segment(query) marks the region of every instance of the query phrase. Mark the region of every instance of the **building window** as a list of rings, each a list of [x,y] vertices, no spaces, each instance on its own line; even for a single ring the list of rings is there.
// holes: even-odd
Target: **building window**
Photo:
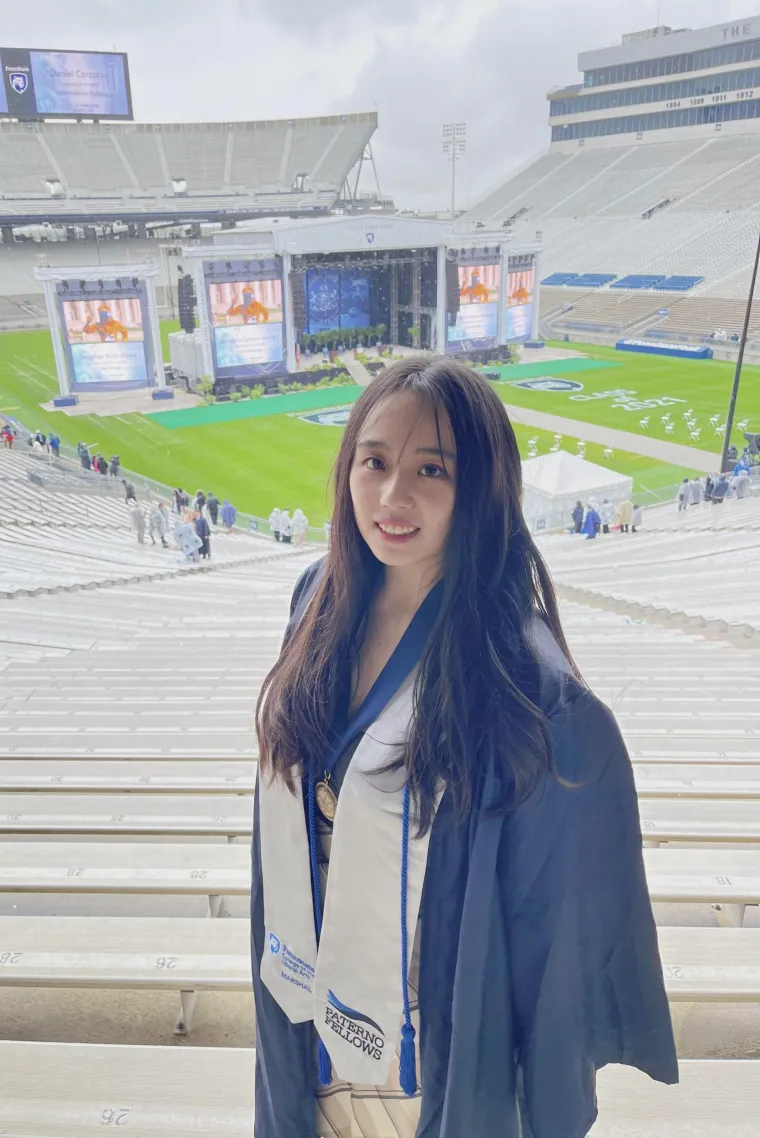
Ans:
[[[550,117],[555,117],[626,106],[632,106],[655,102],[663,102],[737,91],[746,91],[760,85],[760,66],[739,71],[727,72],[707,77],[653,84],[644,87],[624,89],[620,91],[600,92],[590,95],[581,95],[574,99],[550,100]]]
[[[593,70],[584,74],[584,86],[598,86],[709,69],[745,61],[760,59],[760,40],[749,40],[741,43],[727,44],[717,48],[641,61],[634,63]]]
[[[684,109],[616,117],[609,119],[598,119],[552,127],[552,142],[620,134],[646,132],[667,128],[760,118],[760,99],[747,99],[741,102],[714,105],[694,106]]]

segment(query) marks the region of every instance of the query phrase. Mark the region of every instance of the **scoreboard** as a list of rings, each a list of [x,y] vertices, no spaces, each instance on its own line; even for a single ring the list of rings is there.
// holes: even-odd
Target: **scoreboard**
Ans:
[[[133,115],[127,57],[125,53],[0,48],[0,116],[27,119],[58,118],[99,118],[131,120]]]

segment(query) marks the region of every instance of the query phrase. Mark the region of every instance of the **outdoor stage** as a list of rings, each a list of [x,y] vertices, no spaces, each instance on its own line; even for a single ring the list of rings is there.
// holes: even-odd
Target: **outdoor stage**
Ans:
[[[249,226],[245,232],[220,234],[214,245],[183,249],[183,260],[193,276],[199,323],[198,332],[172,335],[172,364],[187,375],[187,356],[196,354],[195,374],[213,378],[215,394],[223,395],[237,387],[264,382],[269,391],[304,367],[304,357],[353,349],[365,351],[379,343],[487,359],[506,344],[534,340],[538,333],[538,246],[514,246],[509,230],[463,227],[452,221],[370,215],[309,220],[275,220]],[[184,337],[193,337],[193,353],[187,353]],[[174,353],[184,356],[181,369]]]

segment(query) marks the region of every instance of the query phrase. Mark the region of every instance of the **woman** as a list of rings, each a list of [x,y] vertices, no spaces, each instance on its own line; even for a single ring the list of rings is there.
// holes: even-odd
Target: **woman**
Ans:
[[[210,558],[210,529],[209,524],[205,517],[200,513],[196,513],[194,520],[196,535],[201,539],[200,554],[201,558],[206,559]]]
[[[515,437],[502,403],[484,378],[453,361],[412,355],[381,372],[354,406],[338,452],[331,550],[297,582],[284,649],[264,683],[257,710],[260,769],[255,802],[251,920],[257,1031],[255,1138],[519,1138],[582,1138],[596,1118],[594,1071],[609,1062],[634,1064],[663,1082],[677,1082],[677,1066],[641,852],[641,836],[630,762],[611,713],[588,691],[576,673],[565,644],[551,582],[521,513],[521,468]]]
[[[629,498],[619,503],[618,512],[620,532],[629,533],[629,527],[632,523],[633,519],[633,505]]]
[[[571,514],[575,533],[580,534],[584,516],[584,511],[582,503],[579,499]]]
[[[145,517],[141,508],[136,500],[130,510],[132,526],[137,535],[138,543],[143,544],[145,532]]]
[[[631,532],[636,533],[638,529],[641,525],[643,520],[643,511],[641,506],[637,504],[633,504],[632,509],[632,519]]]
[[[178,548],[186,559],[193,562],[199,562],[202,542],[196,531],[193,521],[192,515],[182,515],[177,521],[174,528],[174,537]]]
[[[269,519],[269,526],[276,541],[279,542],[281,538],[281,521],[282,511],[278,508],[274,508],[270,514]]]
[[[296,508],[292,520],[292,531],[296,544],[303,544],[308,527],[308,520],[301,508]]]
[[[169,520],[165,504],[161,502],[156,507],[150,518],[150,533],[152,544],[157,544],[157,539],[159,539],[162,546],[166,548],[168,544],[167,537],[169,530]]]
[[[226,499],[224,499],[220,514],[222,522],[227,532],[230,533],[236,522],[236,508]]]
[[[600,529],[601,525],[600,515],[596,508],[595,500],[591,499],[587,506],[583,523],[581,533],[586,535],[586,540],[595,539]]]

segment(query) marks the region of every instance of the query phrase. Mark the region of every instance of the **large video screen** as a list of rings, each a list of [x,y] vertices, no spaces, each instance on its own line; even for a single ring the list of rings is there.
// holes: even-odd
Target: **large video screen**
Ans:
[[[25,117],[88,117],[116,119],[133,119],[127,57],[124,53],[107,52],[91,53],[68,51],[0,48],[0,68],[3,74],[0,89],[0,114]]]
[[[306,273],[305,292],[307,317],[305,330],[311,334],[326,331],[367,327],[370,325],[370,283],[368,273],[358,269],[311,269]]]
[[[498,333],[498,312],[500,277],[500,264],[482,264],[478,265],[458,265],[458,275],[460,303],[455,323],[448,325],[447,339],[450,350],[463,350],[466,345],[481,348],[495,345]]]
[[[505,314],[504,337],[506,341],[530,339],[532,332],[535,279],[535,264],[532,254],[516,257],[510,257],[508,262],[507,283],[505,298]]]
[[[63,299],[61,305],[66,338],[72,363],[74,385],[109,386],[124,384],[147,384],[148,377],[142,303],[139,297],[127,299],[111,297],[98,298],[90,296],[79,300]]]
[[[284,360],[282,301],[282,287],[279,279],[209,283],[209,302],[218,369],[235,369],[275,363]]]

